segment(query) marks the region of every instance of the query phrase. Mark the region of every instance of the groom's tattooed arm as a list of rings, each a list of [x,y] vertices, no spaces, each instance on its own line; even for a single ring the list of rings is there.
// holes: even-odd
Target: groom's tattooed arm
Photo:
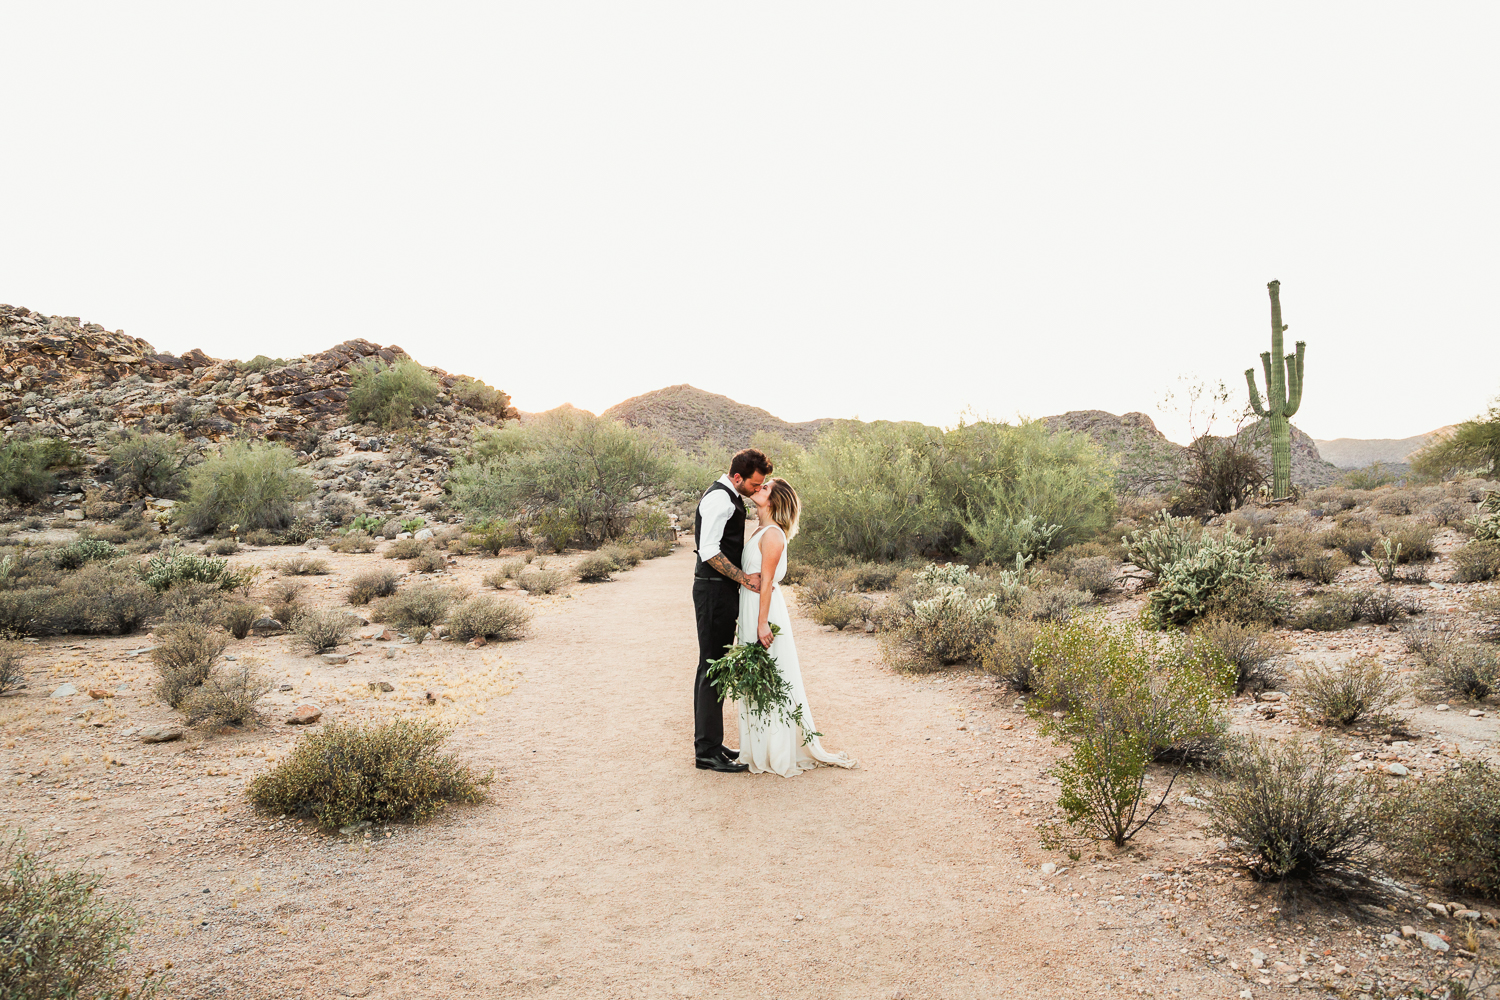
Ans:
[[[752,589],[757,589],[754,582],[736,566],[724,555],[724,554],[720,553],[708,559],[706,564],[742,586]]]

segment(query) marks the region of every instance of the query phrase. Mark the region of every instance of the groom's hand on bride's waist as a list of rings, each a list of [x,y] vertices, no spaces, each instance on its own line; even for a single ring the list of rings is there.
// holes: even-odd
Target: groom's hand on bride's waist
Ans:
[[[746,574],[744,586],[753,591],[759,592],[760,584],[760,573]]]

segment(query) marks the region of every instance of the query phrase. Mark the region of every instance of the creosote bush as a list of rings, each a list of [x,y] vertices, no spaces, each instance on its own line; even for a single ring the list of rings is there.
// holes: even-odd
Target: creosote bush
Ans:
[[[1198,621],[1193,630],[1191,643],[1212,649],[1233,667],[1236,675],[1235,692],[1271,690],[1281,686],[1287,678],[1278,663],[1290,653],[1290,646],[1259,623],[1243,624],[1219,615],[1212,615]]]
[[[414,558],[424,553],[427,549],[427,543],[411,538],[392,540],[383,553],[383,556],[388,559],[405,560]]]
[[[366,359],[353,366],[351,372],[353,381],[348,394],[347,407],[351,420],[373,423],[387,429],[396,429],[410,425],[416,415],[425,413],[435,405],[438,391],[438,382],[423,366],[408,358],[402,358],[390,366],[377,359]]]
[[[51,598],[41,609],[41,619],[46,631],[56,634],[63,633],[120,635],[137,631],[157,610],[161,600],[152,588],[142,583],[135,573],[119,565],[93,562],[66,578]]]
[[[982,666],[985,671],[1018,693],[1032,692],[1041,685],[1041,678],[1032,656],[1034,645],[1042,627],[1037,623],[1023,619],[1003,618],[998,621],[993,639],[982,653]]]
[[[1435,641],[1425,644],[1419,654],[1425,665],[1424,680],[1434,687],[1457,697],[1477,701],[1485,698],[1500,688],[1500,653],[1487,645],[1444,635]]]
[[[377,598],[388,597],[396,593],[398,585],[398,573],[389,569],[373,569],[360,572],[353,577],[346,595],[348,602],[353,605],[366,605]]]
[[[296,458],[285,446],[267,443],[234,443],[190,470],[187,497],[172,509],[173,520],[192,531],[210,533],[222,527],[236,526],[241,531],[260,529],[285,530],[294,524],[297,504],[313,491],[312,479],[296,467]]]
[[[833,596],[813,606],[811,617],[818,625],[831,626],[840,630],[855,621],[863,618],[862,602],[852,594],[842,593]]]
[[[613,544],[603,546],[598,550],[598,554],[614,562],[619,570],[627,570],[633,568],[641,562],[644,557],[640,549],[633,545],[626,545]]]
[[[17,688],[25,682],[25,673],[23,665],[24,644],[13,642],[0,642],[0,694]]]
[[[1355,657],[1336,667],[1315,664],[1304,668],[1299,690],[1300,699],[1311,715],[1324,723],[1346,727],[1361,721],[1377,726],[1390,726],[1400,721],[1390,711],[1406,694],[1404,684],[1388,674],[1378,659],[1371,657]]]
[[[586,582],[605,582],[611,579],[614,572],[618,571],[619,567],[613,560],[601,552],[586,556],[574,567],[574,571],[580,580]]]
[[[29,503],[38,503],[49,496],[57,486],[57,478],[50,470],[77,460],[72,448],[66,442],[44,437],[34,437],[23,439],[11,439],[0,447],[0,499]]]
[[[1325,546],[1340,551],[1352,562],[1357,563],[1372,550],[1379,538],[1373,530],[1357,521],[1347,521],[1322,535],[1322,541]]]
[[[532,612],[520,598],[497,598],[491,595],[478,595],[465,600],[450,611],[446,623],[449,631],[458,641],[467,641],[479,636],[496,640],[512,640],[522,638],[532,619]]]
[[[447,802],[480,802],[493,774],[479,774],[452,755],[439,752],[450,732],[433,722],[399,719],[380,725],[334,724],[300,739],[288,759],[252,782],[248,791],[252,803],[268,810],[313,818],[325,828],[338,828],[364,821],[376,823],[424,820],[440,811]]]
[[[314,653],[320,653],[331,649],[349,640],[361,625],[360,619],[338,608],[323,609],[306,609],[297,614],[290,626],[294,641],[298,645]]]
[[[647,538],[639,541],[635,546],[642,554],[644,559],[655,559],[670,555],[676,548],[675,543],[663,539]]]
[[[1456,578],[1461,582],[1480,582],[1494,579],[1500,575],[1500,540],[1476,540],[1468,543],[1453,553],[1453,558]]]
[[[174,708],[180,708],[188,696],[207,679],[216,660],[228,645],[229,639],[225,633],[201,622],[183,621],[157,629],[156,644],[150,655],[161,676],[155,689],[157,696]]]
[[[1391,811],[1384,803],[1378,779],[1365,771],[1346,778],[1338,772],[1346,757],[1331,740],[1308,745],[1294,741],[1255,740],[1234,743],[1223,764],[1228,779],[1208,801],[1213,831],[1225,838],[1256,880],[1293,884],[1314,892],[1343,896],[1369,889],[1385,868],[1386,854],[1382,844],[1390,827]]]
[[[236,639],[244,639],[249,633],[251,626],[258,616],[256,607],[247,602],[235,601],[226,606],[223,617],[223,623],[226,630]]]
[[[421,553],[408,561],[408,568],[411,573],[418,573],[434,574],[445,572],[447,565],[446,560],[441,552],[429,550]]]
[[[443,622],[452,607],[463,595],[458,588],[442,587],[432,584],[423,584],[409,587],[380,602],[375,611],[378,620],[389,623],[400,631],[408,633],[414,638],[426,636],[434,626]]]
[[[28,851],[20,834],[13,834],[0,845],[0,965],[0,997],[10,1000],[91,1000],[120,997],[145,998],[159,995],[164,976],[153,969],[137,974],[121,963],[137,921],[127,904],[109,899],[102,890],[103,876],[58,868]]]
[[[319,559],[303,554],[296,554],[282,561],[279,567],[279,571],[287,576],[325,575],[330,572],[328,564],[325,560]]]
[[[335,552],[344,553],[364,553],[373,552],[376,547],[375,541],[363,530],[350,530],[345,534],[335,539],[329,543],[329,548]]]
[[[976,598],[960,585],[937,585],[935,595],[912,600],[910,617],[882,636],[882,648],[886,660],[898,669],[920,671],[976,659],[992,637],[998,612],[997,597],[991,594]]]
[[[107,443],[107,451],[117,484],[128,496],[174,498],[180,495],[186,484],[188,467],[197,456],[197,449],[187,443],[180,435],[159,433],[140,434],[134,431],[125,431],[113,436]]]
[[[188,723],[196,725],[241,725],[256,718],[258,701],[272,689],[272,682],[246,664],[233,667],[220,667],[209,674],[202,684],[188,691],[182,699],[180,706]]]
[[[561,589],[566,584],[566,578],[560,571],[543,569],[530,569],[523,572],[518,578],[519,586],[530,593],[541,594],[551,594]]]
[[[1424,880],[1459,892],[1472,893],[1489,899],[1500,898],[1500,771],[1484,760],[1465,760],[1456,768],[1413,789],[1401,823],[1395,830],[1394,843],[1401,870]]]

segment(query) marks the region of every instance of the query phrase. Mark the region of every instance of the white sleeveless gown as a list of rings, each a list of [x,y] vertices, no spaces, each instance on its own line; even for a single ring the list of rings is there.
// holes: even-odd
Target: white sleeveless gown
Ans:
[[[748,764],[750,773],[775,773],[785,777],[793,777],[822,763],[849,768],[857,764],[845,754],[825,752],[816,736],[803,746],[804,731],[793,722],[783,722],[779,713],[753,717],[742,703],[739,710],[740,762]],[[785,574],[787,555],[785,547],[776,571],[767,620],[780,629],[769,650],[780,672],[790,685],[795,701],[802,709],[802,717],[811,732],[817,730],[806,696],[788,613],[779,584]],[[754,642],[758,639],[759,593],[740,587],[739,642]],[[760,544],[762,534],[767,530],[782,531],[773,525],[758,530],[745,542],[742,570],[747,574],[760,572],[762,560]]]

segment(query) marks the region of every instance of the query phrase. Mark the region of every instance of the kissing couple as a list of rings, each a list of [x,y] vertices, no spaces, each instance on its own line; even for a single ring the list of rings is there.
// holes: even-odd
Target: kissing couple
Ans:
[[[774,466],[763,452],[751,447],[734,454],[728,473],[713,483],[699,501],[694,526],[696,560],[693,587],[699,654],[694,690],[696,768],[731,773],[772,773],[791,778],[822,763],[849,768],[857,764],[846,755],[823,750],[807,702],[788,611],[779,585],[786,573],[787,546],[797,533],[801,502],[789,481],[770,477]],[[734,642],[758,642],[769,651],[795,702],[790,718],[754,715],[742,704],[739,710],[739,751],[723,745],[723,699],[707,675],[710,661],[720,658]],[[757,528],[746,538],[747,499],[753,504]]]

